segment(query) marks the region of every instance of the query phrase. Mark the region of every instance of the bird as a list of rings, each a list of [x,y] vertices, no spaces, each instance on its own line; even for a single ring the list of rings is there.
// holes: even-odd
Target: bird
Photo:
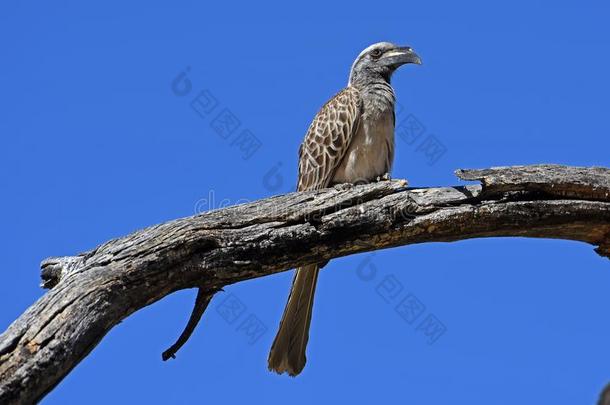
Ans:
[[[394,157],[395,93],[390,83],[392,75],[402,64],[421,64],[422,60],[410,46],[399,46],[389,42],[379,42],[369,46],[360,53],[352,64],[347,86],[323,105],[311,123],[299,150],[297,191],[316,190],[344,184],[357,184],[389,179]],[[296,269],[287,303],[268,357],[268,368],[279,374],[286,373],[293,377],[301,373],[306,363],[306,351],[312,314],[314,296],[319,270],[325,263],[318,263],[300,267]]]

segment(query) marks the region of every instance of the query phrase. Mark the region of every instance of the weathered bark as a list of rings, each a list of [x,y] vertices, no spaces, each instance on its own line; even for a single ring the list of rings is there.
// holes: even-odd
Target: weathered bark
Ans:
[[[228,284],[346,255],[396,246],[435,241],[453,241],[477,237],[510,236],[569,239],[593,244],[600,255],[610,258],[610,170],[605,168],[579,168],[549,165],[457,171],[458,176],[466,180],[481,180],[483,184],[458,187],[407,189],[404,181],[388,181],[365,185],[283,195],[157,225],[108,242],[90,251],[74,257],[46,259],[42,264],[43,287],[53,287],[12,324],[0,337],[0,404],[29,403],[40,399],[63,379],[96,345],[112,327],[135,311],[181,289],[200,287],[200,304],[206,304],[213,293]]]

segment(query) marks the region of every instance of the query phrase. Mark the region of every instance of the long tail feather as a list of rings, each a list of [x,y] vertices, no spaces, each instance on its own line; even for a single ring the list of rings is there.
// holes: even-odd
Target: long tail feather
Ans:
[[[314,296],[319,269],[318,265],[312,265],[297,268],[291,290],[278,331],[269,354],[268,363],[269,369],[280,374],[285,372],[294,377],[303,370],[306,362],[305,350],[308,340]]]

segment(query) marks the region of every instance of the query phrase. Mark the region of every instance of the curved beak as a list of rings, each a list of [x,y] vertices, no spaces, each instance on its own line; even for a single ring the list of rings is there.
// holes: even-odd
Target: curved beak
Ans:
[[[392,66],[396,68],[402,65],[411,63],[421,65],[422,63],[421,58],[415,53],[411,47],[399,47],[386,52],[382,57],[382,58],[387,65]]]

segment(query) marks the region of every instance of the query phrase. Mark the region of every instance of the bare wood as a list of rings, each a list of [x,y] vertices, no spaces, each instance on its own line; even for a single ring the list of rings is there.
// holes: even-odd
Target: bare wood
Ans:
[[[536,165],[474,170],[458,170],[458,176],[466,180],[481,180],[483,184],[443,188],[407,189],[404,181],[387,181],[366,185],[288,194],[160,224],[108,242],[88,252],[72,257],[47,259],[42,264],[43,286],[52,288],[13,323],[0,337],[0,404],[28,403],[38,401],[55,386],[90,352],[111,328],[133,312],[177,290],[196,287],[211,292],[230,284],[341,256],[402,245],[438,241],[453,241],[477,237],[510,236],[569,239],[594,245],[601,256],[610,257],[610,170],[605,168],[579,168],[551,165]]]
[[[162,353],[162,360],[166,362],[169,358],[174,359],[177,352],[188,340],[196,328],[202,316],[214,295],[215,291],[210,291],[200,288],[198,292],[193,310],[185,328],[177,340],[172,346]]]

